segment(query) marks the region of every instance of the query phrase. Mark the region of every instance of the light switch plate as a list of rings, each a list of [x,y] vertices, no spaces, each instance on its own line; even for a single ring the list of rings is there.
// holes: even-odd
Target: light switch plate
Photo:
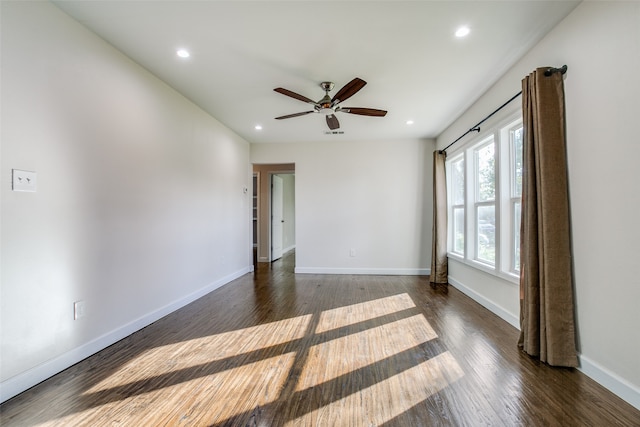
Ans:
[[[36,172],[13,169],[12,172],[12,191],[31,192],[36,192],[36,185],[37,179]]]

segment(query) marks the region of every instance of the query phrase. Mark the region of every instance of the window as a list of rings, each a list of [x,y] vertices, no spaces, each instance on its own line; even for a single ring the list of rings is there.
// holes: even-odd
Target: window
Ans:
[[[476,189],[474,197],[475,216],[474,227],[474,240],[476,244],[475,251],[475,259],[494,266],[496,253],[495,230],[496,221],[495,208],[496,186],[495,161],[495,145],[492,137],[485,141],[481,142],[480,146],[474,149],[474,173],[473,177]]]
[[[515,281],[519,274],[519,251],[520,217],[522,186],[522,158],[523,136],[522,119],[512,119],[485,133],[453,155],[447,162],[449,213],[449,253],[453,258],[498,275]]]
[[[510,235],[512,235],[510,252],[512,255],[510,258],[510,268],[511,272],[520,272],[520,233],[521,211],[522,184],[523,168],[523,130],[522,123],[518,122],[513,128],[509,129],[510,169],[510,216],[513,220],[511,224],[512,228]]]
[[[458,255],[464,255],[465,213],[465,200],[464,185],[465,181],[464,164],[464,158],[459,158],[451,164],[451,184],[452,188],[451,207],[451,217],[453,221],[452,228],[452,244],[451,250]]]

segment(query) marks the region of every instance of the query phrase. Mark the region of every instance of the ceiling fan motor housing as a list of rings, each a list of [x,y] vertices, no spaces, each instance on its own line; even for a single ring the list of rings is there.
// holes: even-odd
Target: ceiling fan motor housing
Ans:
[[[331,104],[332,102],[331,98],[328,93],[330,91],[334,88],[334,82],[323,82],[319,84],[324,91],[325,91],[325,95],[322,99],[318,101],[316,107],[316,111],[321,113],[328,114],[333,114],[335,110],[333,109]]]

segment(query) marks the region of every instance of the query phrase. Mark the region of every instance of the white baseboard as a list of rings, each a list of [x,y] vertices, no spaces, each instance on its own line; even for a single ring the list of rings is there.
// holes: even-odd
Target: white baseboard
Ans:
[[[296,248],[295,244],[293,245],[292,245],[288,247],[283,249],[283,254],[288,252]]]
[[[607,389],[639,410],[640,410],[640,388],[595,362],[583,355],[579,355],[579,370]]]
[[[583,355],[579,355],[579,370],[610,391],[636,408],[640,410],[640,389],[587,357]],[[493,302],[467,287],[449,275],[449,283],[462,292],[474,300],[518,329],[520,329],[520,324],[519,317],[509,312]]]
[[[224,277],[180,299],[143,316],[118,328],[54,358],[0,383],[0,403],[5,401],[21,393],[69,367],[107,347],[196,300],[216,289],[248,273],[253,270],[253,266],[248,266],[240,270]]]
[[[451,285],[483,306],[516,328],[520,330],[520,323],[519,316],[512,313],[490,300],[481,295],[450,276],[449,276],[448,280]]]
[[[418,268],[336,268],[314,267],[295,267],[295,274],[331,274],[346,275],[350,274],[357,275],[430,275],[430,269]]]

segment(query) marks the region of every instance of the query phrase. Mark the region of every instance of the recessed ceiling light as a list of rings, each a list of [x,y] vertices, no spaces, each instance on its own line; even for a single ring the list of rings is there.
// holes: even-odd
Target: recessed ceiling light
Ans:
[[[412,120],[407,120],[406,123],[407,125],[411,125],[415,122]]]
[[[466,26],[461,26],[456,30],[455,35],[456,37],[461,38],[467,36],[470,32],[470,28]]]
[[[176,53],[179,57],[183,58],[187,58],[190,57],[190,53],[187,50],[183,49],[178,49]]]
[[[262,126],[260,125],[255,125],[255,130],[262,130]]]

